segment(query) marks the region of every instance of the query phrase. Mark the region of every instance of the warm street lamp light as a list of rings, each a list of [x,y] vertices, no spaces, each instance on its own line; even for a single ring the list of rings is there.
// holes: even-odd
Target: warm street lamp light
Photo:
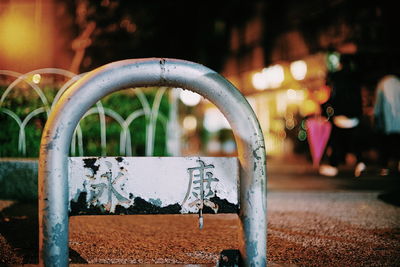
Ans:
[[[198,94],[188,90],[184,90],[182,88],[179,97],[180,99],[185,105],[190,106],[196,106],[201,100],[201,96]]]
[[[282,66],[278,64],[277,64],[266,68],[265,68],[260,72],[255,73],[252,77],[252,82],[254,87],[258,90],[262,90],[270,88],[278,88],[284,80],[284,71]]]
[[[38,74],[34,74],[32,77],[32,79],[33,83],[38,84],[40,83],[41,79],[41,75],[37,73]]]
[[[278,88],[284,80],[284,70],[282,66],[278,64],[267,68],[267,76],[270,82],[270,87],[273,88]]]
[[[307,64],[302,60],[297,60],[299,61],[295,61],[290,64],[290,70],[292,75],[294,79],[299,80],[303,80],[305,77],[307,73]]]
[[[264,73],[262,72],[258,72],[254,74],[252,78],[252,83],[255,88],[255,89],[259,90],[263,90],[268,88],[268,80],[266,78]]]
[[[222,129],[229,129],[231,128],[227,120],[226,119],[218,109],[214,108],[209,108],[205,111],[203,125],[206,130],[210,132],[217,132],[221,130]]]
[[[197,121],[196,117],[192,115],[189,115],[185,117],[183,121],[183,127],[186,131],[190,132],[195,130],[197,126]]]

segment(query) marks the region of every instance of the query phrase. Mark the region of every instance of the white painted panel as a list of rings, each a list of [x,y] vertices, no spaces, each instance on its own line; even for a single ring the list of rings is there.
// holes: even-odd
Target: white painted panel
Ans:
[[[83,192],[86,197],[86,207],[96,207],[107,212],[114,213],[117,205],[121,206],[127,209],[142,209],[138,204],[139,198],[143,200],[157,208],[165,208],[175,204],[180,213],[197,213],[199,208],[208,207],[217,212],[224,210],[224,203],[238,208],[238,182],[239,178],[237,158],[217,157],[70,157],[69,162],[69,199],[76,202]]]

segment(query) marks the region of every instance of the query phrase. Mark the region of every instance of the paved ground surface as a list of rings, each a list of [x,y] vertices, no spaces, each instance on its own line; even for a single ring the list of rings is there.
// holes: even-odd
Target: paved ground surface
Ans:
[[[357,179],[353,178],[349,167],[342,169],[338,177],[320,177],[307,161],[283,161],[269,160],[268,165],[268,261],[274,266],[400,266],[400,178],[397,173],[387,177],[378,177],[376,169],[370,167],[365,175]],[[70,253],[73,264],[103,264],[107,263],[128,264],[140,263],[153,264],[214,264],[221,250],[238,248],[239,221],[236,215],[205,215],[205,229],[198,230],[197,215],[120,216],[78,216],[70,218]],[[20,203],[12,201],[0,201],[0,263],[7,265],[28,263],[34,265],[37,261],[37,211],[35,203]]]

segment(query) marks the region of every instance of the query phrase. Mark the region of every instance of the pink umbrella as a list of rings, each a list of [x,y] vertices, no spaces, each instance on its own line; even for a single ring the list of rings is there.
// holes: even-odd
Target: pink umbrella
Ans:
[[[306,125],[308,133],[308,140],[313,161],[313,164],[316,168],[320,162],[322,157],[330,135],[332,126],[330,122],[325,119],[327,118],[319,117],[313,117],[306,120]]]

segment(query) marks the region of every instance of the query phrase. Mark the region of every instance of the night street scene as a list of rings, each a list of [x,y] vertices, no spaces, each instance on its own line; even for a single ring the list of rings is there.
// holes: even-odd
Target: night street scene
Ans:
[[[216,266],[220,267],[249,266],[315,266],[319,267],[400,266],[400,56],[399,19],[396,1],[324,0],[223,0],[217,1],[105,0],[0,0],[0,266]]]

